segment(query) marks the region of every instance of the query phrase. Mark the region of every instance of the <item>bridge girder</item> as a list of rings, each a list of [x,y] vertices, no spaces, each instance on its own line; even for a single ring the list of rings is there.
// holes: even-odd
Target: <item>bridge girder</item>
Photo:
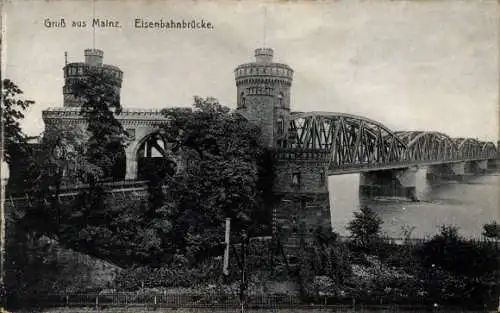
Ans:
[[[395,133],[407,146],[407,154],[406,156],[407,160],[418,161],[435,161],[448,160],[452,161],[457,160],[460,158],[459,150],[455,141],[447,135],[443,133],[431,131],[400,131]]]
[[[465,160],[466,159],[476,159],[481,157],[482,148],[482,144],[479,140],[471,138],[455,138],[455,141],[460,152],[460,158]]]
[[[384,125],[376,121],[360,116],[331,112],[291,112],[288,134],[288,139],[285,146],[277,150],[280,160],[308,160],[323,164],[334,172],[364,168],[398,168],[412,165],[473,160],[497,159],[497,147],[491,142],[483,142],[470,138],[452,138],[444,133],[432,131],[398,131],[394,132]]]
[[[294,112],[291,116],[288,134],[288,142],[286,148],[281,150],[287,150],[291,152],[302,152],[311,153],[312,157],[319,161],[327,163],[329,167],[340,168],[353,166],[382,165],[403,161],[405,157],[406,145],[385,126],[378,122],[359,116],[340,113],[322,112],[310,112],[306,113]]]
[[[497,158],[498,154],[497,148],[493,142],[481,142],[482,144],[481,150],[481,154],[483,158],[492,159]]]

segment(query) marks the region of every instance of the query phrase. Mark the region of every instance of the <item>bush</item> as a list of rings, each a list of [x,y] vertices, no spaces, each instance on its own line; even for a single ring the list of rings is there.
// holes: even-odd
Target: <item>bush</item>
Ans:
[[[456,228],[448,226],[442,226],[440,234],[433,237],[430,241],[425,243],[418,252],[424,268],[438,267],[455,274],[470,277],[479,277],[485,275],[490,275],[498,269],[499,250],[495,243],[476,241],[468,241],[460,237]]]
[[[327,233],[321,230],[317,230],[314,235],[314,240],[310,243],[305,243],[300,256],[299,279],[302,296],[307,299],[313,298],[319,296],[320,292],[324,295],[329,294],[338,295],[348,279],[352,274],[351,263],[351,256],[346,245],[338,240],[338,236]]]
[[[499,267],[499,249],[495,242],[465,240],[458,235],[458,229],[450,226],[442,226],[440,233],[427,242],[417,251],[421,264],[421,278],[425,284],[429,299],[456,303],[482,305],[497,299],[495,295],[498,291],[500,274]]]
[[[144,288],[163,288],[192,287],[206,283],[214,283],[220,278],[222,270],[222,263],[215,261],[206,261],[193,268],[188,268],[181,266],[153,268],[149,267],[139,267],[122,271],[115,279],[115,285],[117,290],[128,291],[135,291]],[[182,258],[179,256],[173,259]]]
[[[493,238],[500,239],[500,224],[499,224],[495,221],[492,222],[487,224],[484,224],[483,227],[483,236],[490,238]]]

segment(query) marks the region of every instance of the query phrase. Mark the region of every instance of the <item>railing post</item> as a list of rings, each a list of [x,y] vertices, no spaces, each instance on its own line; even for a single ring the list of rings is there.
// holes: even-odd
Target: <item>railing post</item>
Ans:
[[[96,310],[99,310],[99,304],[98,295],[96,295],[95,302]]]

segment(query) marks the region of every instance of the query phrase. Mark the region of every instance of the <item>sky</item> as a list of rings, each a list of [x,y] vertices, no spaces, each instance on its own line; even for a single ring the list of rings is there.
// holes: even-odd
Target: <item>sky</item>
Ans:
[[[28,134],[40,134],[43,130],[42,109],[62,106],[64,51],[68,53],[68,62],[84,61],[83,50],[93,46],[92,28],[72,28],[71,21],[85,20],[89,24],[95,10],[95,17],[120,21],[122,28],[95,28],[95,48],[104,50],[104,63],[120,67],[124,72],[121,99],[124,108],[160,108],[192,105],[194,96],[214,97],[227,106],[235,109],[236,93],[233,70],[239,64],[253,61],[253,49],[265,46],[273,48],[276,62],[286,63],[294,69],[291,106],[293,111],[325,111],[355,114],[379,121],[393,130],[431,130],[443,132],[453,137],[468,137],[496,141],[499,134],[499,6],[497,1],[313,1],[188,1],[132,0],[126,1],[98,0],[93,1],[27,0],[6,2],[4,23],[6,44],[3,48],[3,73],[19,85],[26,97],[36,101],[36,105],[27,113],[23,126]],[[135,18],[147,20],[203,20],[212,22],[215,28],[208,30],[166,30],[133,28]],[[43,24],[46,18],[56,21],[65,18],[66,28],[47,28]]]

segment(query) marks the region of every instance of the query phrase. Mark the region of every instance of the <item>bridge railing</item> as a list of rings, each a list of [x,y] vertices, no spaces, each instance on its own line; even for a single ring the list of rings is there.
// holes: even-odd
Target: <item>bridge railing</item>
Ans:
[[[462,158],[454,158],[443,160],[434,160],[430,159],[418,160],[408,159],[402,156],[402,160],[382,162],[370,162],[370,161],[350,163],[340,164],[330,164],[331,170],[336,171],[347,169],[364,169],[382,167],[395,168],[409,166],[428,165],[448,163],[459,162],[464,162],[496,159],[497,157],[493,157],[485,155],[479,155],[481,156]],[[292,161],[322,163],[327,165],[331,156],[331,151],[323,149],[312,149],[308,150],[288,148],[280,148],[273,151],[273,152],[276,159],[281,162]]]

